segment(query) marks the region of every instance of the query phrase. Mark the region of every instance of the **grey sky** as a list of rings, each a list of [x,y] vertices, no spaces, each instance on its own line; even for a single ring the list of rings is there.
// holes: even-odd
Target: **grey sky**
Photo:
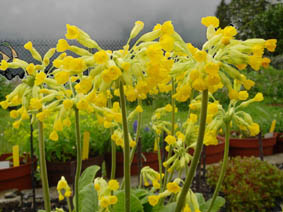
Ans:
[[[100,40],[105,39],[117,40],[126,39],[132,26],[136,20],[141,20],[145,22],[145,31],[150,31],[155,24],[171,19],[176,29],[187,42],[203,42],[205,39],[205,27],[200,24],[201,17],[210,15],[214,15],[217,6],[221,0],[123,0],[0,0],[0,24],[1,28],[0,33],[0,39],[16,39],[20,38],[25,39],[56,39],[64,36],[66,30],[65,26],[67,23],[78,26],[91,35],[95,39]]]

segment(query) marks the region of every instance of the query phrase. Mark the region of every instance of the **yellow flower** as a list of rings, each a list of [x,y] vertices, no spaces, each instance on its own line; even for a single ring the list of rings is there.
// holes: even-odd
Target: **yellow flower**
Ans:
[[[202,78],[198,78],[193,82],[192,86],[195,90],[202,91],[206,90],[207,89],[207,85],[203,79]]]
[[[103,195],[99,201],[99,203],[102,208],[106,208],[110,205],[110,201],[109,198],[108,198],[104,196]]]
[[[184,207],[182,212],[191,212],[191,210],[188,204],[186,204],[185,207]]]
[[[160,44],[163,49],[168,52],[172,51],[174,47],[174,39],[169,35],[166,34],[164,35],[160,38]]]
[[[143,111],[143,108],[139,105],[136,107],[136,111],[140,113],[144,112]]]
[[[214,75],[218,74],[219,68],[219,64],[214,63],[210,62],[205,65],[205,69],[206,73]]]
[[[246,90],[251,90],[249,89],[255,85],[255,82],[251,80],[244,80],[243,82],[243,86],[244,86]]]
[[[160,184],[157,180],[153,180],[152,183],[154,188],[156,189],[160,189]]]
[[[176,182],[171,182],[167,184],[167,190],[172,193],[176,194],[176,193],[180,192],[181,188],[180,187]]]
[[[68,50],[69,46],[68,42],[64,39],[59,39],[57,44],[56,48],[58,52],[63,52],[67,50]]]
[[[70,127],[71,126],[71,122],[69,118],[67,118],[63,120],[63,125],[67,127]]]
[[[79,110],[87,110],[89,105],[87,101],[84,99],[80,99],[78,103],[76,105]]]
[[[264,100],[263,94],[259,92],[260,93],[257,93],[255,97],[253,99],[254,101],[259,102]]]
[[[231,26],[226,26],[223,31],[224,36],[230,37],[234,37],[237,33],[237,29],[236,31],[235,27]]]
[[[24,48],[30,51],[32,50],[33,46],[31,41],[27,42],[24,46]]]
[[[100,184],[99,183],[95,183],[94,186],[95,190],[98,191],[101,189]]]
[[[18,121],[13,122],[13,128],[18,129],[21,123],[21,120],[16,120]]]
[[[36,114],[36,118],[40,121],[43,122],[45,118],[46,119],[47,118],[49,113],[47,111],[43,111],[41,112],[40,112]]]
[[[234,100],[238,99],[238,95],[239,95],[237,91],[233,89],[230,90],[228,95],[231,100],[236,99]]]
[[[54,141],[58,141],[58,135],[56,131],[54,130],[50,133],[49,138],[50,140]]]
[[[117,203],[118,202],[118,198],[116,196],[112,195],[108,197],[110,198],[109,199],[110,205],[113,205]]]
[[[40,99],[36,98],[32,98],[30,101],[30,109],[34,109],[38,110],[42,108],[42,104]]]
[[[69,80],[69,76],[70,76],[69,72],[65,71],[59,71],[61,72],[57,72],[54,77],[58,84],[64,84],[68,82]]]
[[[165,141],[170,145],[174,144],[175,142],[176,144],[176,138],[174,136],[168,135],[167,137],[166,135]]]
[[[7,101],[1,101],[0,104],[3,109],[7,109],[7,108],[9,105]]]
[[[144,27],[144,23],[141,21],[136,21],[134,26],[130,34],[130,38],[132,38],[136,37],[139,33]]]
[[[245,69],[247,65],[245,64],[237,64],[236,67],[240,70],[244,70]]]
[[[171,104],[167,104],[165,107],[165,110],[168,112],[172,112],[172,105]]]
[[[202,24],[207,27],[211,25],[215,28],[217,28],[219,25],[219,19],[213,16],[206,16],[208,17],[203,17],[201,20],[201,24]]]
[[[73,101],[69,99],[67,99],[63,101],[64,108],[67,109],[71,109],[73,105]]]
[[[98,64],[105,64],[108,60],[109,58],[106,52],[107,51],[101,50],[97,52],[94,54],[94,61]]]
[[[150,195],[149,197],[148,195],[148,200],[150,205],[153,206],[157,205],[159,201],[160,197],[159,195]]]
[[[197,122],[197,118],[198,118],[196,114],[192,113],[190,113],[189,121],[193,123]]]
[[[248,64],[256,71],[258,71],[259,70],[261,65],[262,65],[262,58],[258,56],[254,55],[250,56],[248,56]]]
[[[262,59],[262,66],[265,68],[267,68],[269,65],[271,61],[270,59],[265,57],[265,58]]]
[[[46,74],[43,72],[39,72],[41,73],[36,74],[35,81],[35,85],[37,85],[37,86],[42,84],[46,78]]]
[[[266,40],[264,46],[265,44],[265,47],[268,51],[273,52],[275,51],[277,40],[275,39],[268,39],[270,40]]]
[[[252,136],[254,136],[258,135],[259,131],[260,133],[260,128],[258,124],[257,123],[253,123],[248,127],[249,129],[251,137]]]
[[[113,191],[115,191],[119,189],[119,182],[117,180],[111,179],[110,181],[109,179],[108,185],[109,189]]]
[[[69,39],[75,39],[79,38],[80,33],[78,28],[76,26],[72,25],[66,24],[67,32],[65,35],[66,38]]]
[[[172,35],[174,32],[174,26],[173,26],[171,21],[166,21],[166,23],[165,21],[161,27],[161,30],[162,34]]]
[[[62,119],[57,119],[54,123],[53,129],[56,131],[62,131],[63,129],[63,124],[61,120]]]
[[[240,99],[238,100],[246,100],[247,99],[249,95],[247,91],[240,91],[239,94],[238,98]]]
[[[213,115],[217,113],[218,111],[218,104],[216,103],[210,103],[208,106],[208,113]]]
[[[207,54],[206,51],[202,50],[200,51],[199,49],[193,56],[196,61],[201,62],[206,61]]]
[[[10,112],[10,117],[15,119],[20,115],[18,111],[14,110],[13,110],[11,111]]]
[[[135,147],[136,146],[136,142],[132,140],[131,140],[129,144],[131,148]]]
[[[7,70],[8,66],[8,64],[6,60],[1,60],[0,70],[4,71]]]

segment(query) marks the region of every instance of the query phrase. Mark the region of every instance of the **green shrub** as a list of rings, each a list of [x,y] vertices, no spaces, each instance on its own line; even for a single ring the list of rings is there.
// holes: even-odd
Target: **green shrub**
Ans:
[[[221,189],[225,196],[225,198],[229,203],[231,211],[241,211],[246,212],[259,211],[263,212],[266,211],[270,211],[267,209],[274,207],[275,202],[276,198],[282,198],[283,194],[283,171],[264,161],[260,161],[254,157],[247,157],[243,158],[239,157],[236,157],[229,160],[226,173]],[[208,184],[211,186],[215,186],[220,172],[221,164],[216,165],[208,167]]]
[[[247,76],[248,78],[253,80],[254,82],[255,80],[255,86],[251,88],[249,92],[250,96],[254,96],[257,92],[262,92],[265,98],[270,98],[271,102],[274,103],[283,103],[283,80],[282,82],[283,76],[283,70],[279,70],[274,68],[270,66],[268,68],[260,70],[260,72],[250,71]]]
[[[58,132],[59,140],[57,141],[53,141],[48,138],[51,131],[53,125],[54,119],[50,118],[46,128],[45,134],[46,154],[48,161],[64,161],[76,158],[76,140],[75,129],[74,116],[70,117],[72,124],[70,127],[66,127],[62,132]],[[89,157],[103,154],[107,151],[107,147],[110,140],[110,133],[109,129],[105,129],[102,125],[100,125],[94,117],[94,115],[82,114],[80,116],[81,138],[83,141],[83,135],[86,130],[90,133],[89,152]]]
[[[152,152],[154,148],[155,136],[155,134],[153,130],[147,127],[141,130],[141,140],[142,148],[142,152]]]

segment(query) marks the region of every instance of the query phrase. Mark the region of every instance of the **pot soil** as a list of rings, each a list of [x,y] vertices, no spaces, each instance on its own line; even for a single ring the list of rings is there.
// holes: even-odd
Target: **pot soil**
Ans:
[[[233,157],[238,156],[253,156],[257,157],[260,155],[259,146],[259,142],[257,137],[253,137],[255,138],[230,138],[230,142],[229,155]],[[263,154],[264,156],[271,155],[273,154],[273,150],[274,146],[276,143],[276,138],[275,134],[270,138],[262,138]],[[221,136],[218,136],[218,139],[224,141],[225,138]]]
[[[75,176],[76,168],[76,160],[71,160],[73,161],[59,162],[48,162],[47,160],[47,168],[48,176],[49,186],[56,186],[58,182],[61,178],[61,176],[64,176],[68,183],[73,184]],[[82,172],[88,167],[93,165],[97,165],[101,167],[104,160],[104,156],[95,156],[97,157],[87,159],[82,161]],[[101,169],[100,169],[97,175],[101,177]]]
[[[28,189],[32,188],[32,181],[31,177],[32,169],[32,160],[29,158],[27,158],[27,162],[25,164],[22,156],[20,159],[20,166],[3,169],[0,170],[0,190],[17,189],[21,190]],[[0,157],[0,161],[5,161],[8,157],[12,157],[12,154],[2,154]],[[36,167],[36,162],[34,159],[34,167]]]
[[[206,164],[209,164],[216,163],[222,160],[224,155],[224,146],[225,146],[224,142],[222,142],[216,145],[213,145],[205,146],[205,160]],[[194,152],[194,150],[193,149],[189,149],[189,152],[192,156]]]
[[[141,161],[142,163],[141,168],[145,166],[149,166],[154,169],[154,170],[159,171],[158,158],[158,154],[154,152],[148,152],[150,153],[144,152],[143,155],[139,156],[141,157]],[[116,173],[115,177],[123,177],[124,175],[123,170],[124,172],[123,159],[123,152],[116,152]],[[137,153],[136,153],[133,160],[131,167],[131,175],[134,176],[139,174],[138,157]],[[111,173],[111,155],[110,153],[107,157],[106,164],[107,162],[107,176],[110,177]]]

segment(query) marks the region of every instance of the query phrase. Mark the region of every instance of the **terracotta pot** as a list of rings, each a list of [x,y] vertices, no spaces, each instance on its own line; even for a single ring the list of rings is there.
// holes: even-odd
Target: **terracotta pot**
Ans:
[[[225,146],[224,142],[222,142],[216,145],[213,145],[205,146],[205,158],[206,164],[209,164],[216,163],[222,160],[224,155],[224,146]],[[194,152],[194,150],[193,149],[189,149],[189,152],[192,156]]]
[[[76,166],[76,160],[71,160],[73,161],[59,162],[48,162],[47,160],[47,168],[48,176],[49,186],[56,186],[58,182],[61,178],[61,176],[64,176],[68,183],[73,184],[75,176]],[[83,160],[82,165],[82,172],[88,167],[93,165],[97,165],[101,167],[102,164],[104,160],[104,156],[97,156],[97,157],[86,159],[88,160]],[[97,176],[101,175],[101,168],[100,170],[97,175]]]
[[[253,138],[230,138],[230,142],[229,155],[233,157],[236,156],[253,156],[258,157],[259,155],[259,142],[257,137]],[[265,156],[274,154],[273,153],[273,149],[276,142],[276,137],[274,134],[273,137],[269,138],[262,138],[263,150],[263,155]],[[225,137],[218,136],[218,139],[224,141]]]
[[[141,154],[143,154],[145,158],[145,160],[141,155],[142,167],[146,166],[150,166],[152,168],[157,171],[159,170],[158,159],[158,154],[154,152],[150,152],[150,153],[145,152]],[[123,174],[124,169],[123,162],[123,153],[121,152],[116,152],[116,176],[114,177],[123,177],[124,173]],[[138,156],[136,152],[131,167],[131,176],[138,175],[139,170],[138,169]],[[106,162],[107,164],[107,176],[110,177],[111,173],[111,156],[110,152],[107,156]]]
[[[282,132],[280,133],[276,133],[277,135],[276,141],[276,145],[274,147],[274,153],[283,153],[283,134]]]
[[[20,190],[33,188],[32,187],[31,173],[32,171],[32,160],[28,158],[28,162],[24,164],[23,163],[23,158],[20,158],[21,164],[17,167],[13,167],[5,169],[0,169],[0,191],[2,190],[15,189],[15,188]],[[0,156],[0,161],[4,161],[5,159],[13,155],[11,154],[4,154]],[[34,159],[34,167],[36,167],[36,162]]]

